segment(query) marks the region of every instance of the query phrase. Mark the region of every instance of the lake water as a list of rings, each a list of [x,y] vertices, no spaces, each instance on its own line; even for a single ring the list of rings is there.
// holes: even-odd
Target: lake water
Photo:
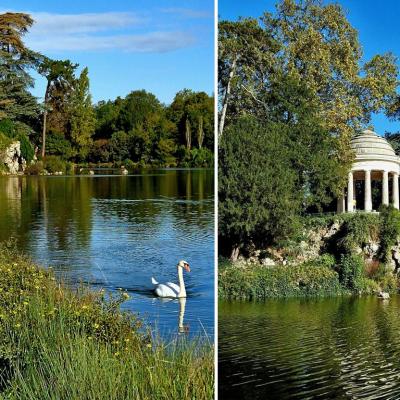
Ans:
[[[396,296],[386,302],[374,297],[358,298],[341,298],[317,300],[277,300],[260,303],[221,302],[219,308],[219,399],[282,399],[400,399],[400,297]]]
[[[213,170],[157,170],[129,176],[104,175],[104,171],[97,171],[95,176],[47,177],[0,177],[0,241],[13,236],[18,240],[18,246],[40,264],[50,266],[70,284],[75,285],[82,281],[88,282],[96,289],[104,288],[114,293],[119,288],[126,289],[132,298],[123,305],[142,317],[165,338],[178,333],[179,316],[181,324],[180,332],[185,332],[185,336],[214,335],[214,217]],[[188,297],[185,304],[176,300],[164,301],[153,296],[151,280],[152,275],[160,282],[169,281],[177,282],[176,265],[180,259],[188,260],[192,272],[184,274]]]

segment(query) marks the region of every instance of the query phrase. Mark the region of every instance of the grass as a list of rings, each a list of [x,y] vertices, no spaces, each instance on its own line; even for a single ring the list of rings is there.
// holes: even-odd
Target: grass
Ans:
[[[0,399],[39,399],[43,400],[84,399],[212,399],[214,387],[214,358],[212,345],[203,341],[176,340],[169,343],[154,339],[143,329],[141,321],[129,313],[120,311],[120,304],[129,296],[122,292],[117,296],[109,297],[103,292],[93,292],[84,287],[74,290],[69,289],[57,282],[51,271],[46,271],[35,265],[27,258],[18,254],[13,246],[0,244]]]
[[[330,267],[318,262],[312,262],[294,266],[287,266],[265,267],[260,264],[256,264],[246,267],[225,260],[219,263],[218,291],[220,298],[235,300],[247,300],[273,298],[298,297],[317,297],[337,295],[342,293],[343,289],[340,284],[338,273]]]

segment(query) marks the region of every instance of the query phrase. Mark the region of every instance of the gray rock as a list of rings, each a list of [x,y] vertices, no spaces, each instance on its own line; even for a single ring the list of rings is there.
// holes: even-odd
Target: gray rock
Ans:
[[[270,267],[275,266],[276,264],[274,260],[270,258],[267,257],[263,259],[262,258],[261,262],[263,266]]]
[[[389,299],[390,297],[389,293],[381,291],[379,293],[378,291],[377,297],[383,299]]]
[[[11,174],[16,174],[20,171],[24,171],[26,166],[26,162],[23,158],[21,154],[20,144],[19,140],[11,143],[2,153],[0,158],[1,158],[3,163],[4,163]]]

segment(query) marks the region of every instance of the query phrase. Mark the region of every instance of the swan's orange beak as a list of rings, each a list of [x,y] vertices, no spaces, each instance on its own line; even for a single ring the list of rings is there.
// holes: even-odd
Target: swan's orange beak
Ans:
[[[188,263],[186,263],[185,262],[184,267],[187,272],[190,272],[190,267]]]

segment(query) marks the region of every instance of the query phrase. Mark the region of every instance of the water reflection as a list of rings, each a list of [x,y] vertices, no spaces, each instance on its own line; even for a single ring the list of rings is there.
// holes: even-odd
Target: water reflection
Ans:
[[[176,331],[177,304],[164,304],[152,301],[150,277],[154,274],[161,279],[168,279],[176,273],[176,262],[180,259],[189,259],[196,272],[188,279],[187,292],[194,301],[186,310],[187,317],[194,322],[193,334],[203,331],[199,321],[207,327],[207,333],[212,334],[213,326],[213,175],[212,171],[196,170],[159,170],[131,176],[97,175],[92,176],[60,177],[0,177],[0,240],[17,237],[19,246],[40,263],[51,265],[73,285],[81,280],[112,290],[122,286],[131,292],[133,298],[126,306],[137,311],[153,325],[158,327],[162,332]]]
[[[219,358],[220,398],[235,399],[400,399],[400,312],[400,297],[396,297],[387,302],[372,298],[342,298],[338,299],[270,301],[262,304],[238,303],[221,303],[219,315]]]

